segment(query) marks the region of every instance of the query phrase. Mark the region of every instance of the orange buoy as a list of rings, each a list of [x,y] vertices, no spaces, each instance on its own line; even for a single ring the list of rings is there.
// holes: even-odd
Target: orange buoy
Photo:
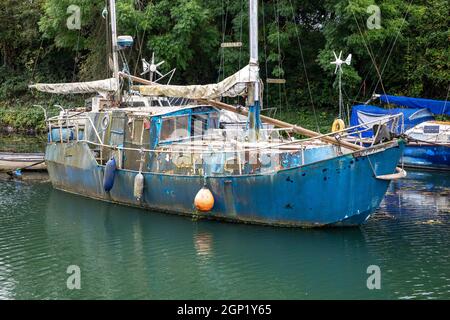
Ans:
[[[203,189],[200,189],[195,198],[194,203],[196,208],[200,211],[205,212],[209,211],[213,208],[214,204],[214,199],[213,195],[209,189],[205,187],[201,188]]]

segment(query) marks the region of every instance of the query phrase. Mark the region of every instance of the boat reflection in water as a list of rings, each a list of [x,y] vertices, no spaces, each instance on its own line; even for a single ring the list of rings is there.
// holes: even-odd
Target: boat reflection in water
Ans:
[[[448,216],[450,208],[450,172],[435,172],[437,173],[416,171],[410,169],[408,172],[408,178],[403,181],[397,181],[391,185],[389,190],[385,199],[384,211],[388,208],[390,213],[398,215],[409,214],[408,218],[416,219],[420,221],[427,217],[431,219],[440,219],[445,220]],[[418,215],[411,215],[410,209],[416,207],[425,209]]]
[[[89,273],[85,272],[86,283],[85,290],[95,297],[121,297],[148,298],[320,298],[386,298],[437,297],[447,294],[445,287],[450,275],[445,265],[449,258],[447,243],[450,239],[448,214],[448,181],[435,174],[417,174],[412,172],[409,179],[393,184],[376,218],[359,230],[297,230],[215,223],[159,214],[146,214],[139,210],[88,200],[52,190],[47,214],[52,222],[58,221],[58,228],[52,228],[53,232],[78,235],[83,234],[83,245],[75,251],[83,250],[84,264],[95,265]],[[383,277],[381,290],[367,290],[367,269],[371,264],[380,266]],[[61,202],[68,203],[64,212],[60,212]],[[106,276],[99,270],[108,270]]]
[[[308,230],[225,224],[157,213],[149,214],[143,210],[91,200],[52,189],[49,183],[3,182],[0,186],[0,298],[101,299],[317,299],[438,298],[449,298],[450,272],[448,267],[450,234],[449,207],[449,177],[437,174],[416,174],[411,172],[406,179],[393,184],[375,217],[361,228]],[[67,267],[75,264],[81,268],[81,290],[67,290]],[[367,290],[367,269],[372,264],[381,268],[381,290]]]
[[[447,265],[450,260],[450,250],[448,245],[450,238],[450,173],[442,172],[422,172],[409,170],[407,179],[392,184],[373,221],[364,228],[365,241],[369,251],[376,256],[378,261],[384,266],[384,283],[389,284],[391,293],[397,298],[409,299],[414,298],[450,298],[450,270]]]
[[[55,190],[51,190],[46,216],[48,236],[55,239],[64,238],[65,242],[55,241],[56,251],[66,251],[68,256],[61,260],[61,265],[79,263],[83,273],[83,295],[99,298],[240,298],[248,297],[261,298],[307,298],[317,292],[329,297],[339,293],[349,296],[358,297],[358,291],[365,290],[365,261],[369,257],[364,243],[364,239],[359,229],[327,230],[308,230],[282,229],[234,224],[219,224],[208,221],[193,221],[189,218],[155,213],[149,214],[141,210],[86,199]]]

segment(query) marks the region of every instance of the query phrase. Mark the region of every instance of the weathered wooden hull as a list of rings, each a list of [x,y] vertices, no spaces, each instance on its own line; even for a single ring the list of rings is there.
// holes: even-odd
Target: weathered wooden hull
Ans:
[[[405,148],[402,158],[404,165],[408,167],[425,169],[432,170],[450,170],[450,146],[446,145],[437,145],[414,143],[408,143]]]
[[[133,195],[133,187],[136,171],[117,169],[113,189],[109,193],[103,190],[104,166],[98,165],[85,142],[77,142],[66,144],[48,144],[46,151],[46,158],[50,180],[55,188],[80,195],[111,202],[178,214],[248,223],[253,223],[280,226],[312,227],[323,226],[355,226],[364,223],[380,204],[390,182],[375,178],[375,176],[393,173],[403,151],[404,143],[400,141],[372,148],[368,156],[357,152],[310,164],[263,175],[223,176],[208,177],[207,184],[214,196],[215,202],[213,209],[207,213],[200,213],[196,211],[193,204],[195,195],[204,183],[203,177],[152,173],[143,173],[145,180],[143,197],[138,202]]]

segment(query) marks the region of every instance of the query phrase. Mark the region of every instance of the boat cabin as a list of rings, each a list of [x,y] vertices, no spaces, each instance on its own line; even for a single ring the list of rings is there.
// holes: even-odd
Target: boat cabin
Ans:
[[[160,159],[162,154],[170,158],[175,149],[174,144],[180,144],[202,138],[208,131],[219,128],[219,111],[213,107],[200,105],[185,107],[135,107],[115,109],[106,112],[90,113],[88,115],[92,124],[86,127],[86,140],[101,142],[99,146],[93,146],[97,159],[101,159],[100,163],[104,163],[110,158],[114,156],[118,162],[118,166],[123,169],[134,170],[163,172],[169,170]],[[160,154],[147,150],[161,150]],[[116,146],[116,151],[106,146]],[[166,161],[173,164],[174,161]]]
[[[326,158],[330,158],[343,151],[339,148],[316,141],[307,141],[301,143],[289,135],[289,128],[276,129],[264,126],[260,131],[260,140],[252,143],[241,126],[246,124],[242,121],[240,126],[223,126],[223,111],[208,105],[196,105],[194,106],[160,107],[142,107],[112,108],[97,112],[88,112],[73,118],[69,115],[62,115],[49,120],[49,143],[62,143],[83,142],[87,144],[99,165],[104,165],[112,156],[116,160],[117,168],[126,170],[184,175],[199,175],[203,176],[261,174],[299,166]]]

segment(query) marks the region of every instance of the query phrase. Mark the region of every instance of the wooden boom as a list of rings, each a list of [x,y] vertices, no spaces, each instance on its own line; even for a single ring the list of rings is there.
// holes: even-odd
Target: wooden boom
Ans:
[[[335,137],[329,136],[325,136],[321,134],[311,130],[279,120],[269,117],[262,115],[259,117],[265,122],[281,128],[292,128],[293,132],[309,137],[314,138],[316,137],[321,140],[325,142],[344,147],[355,151],[364,149],[363,147],[344,141],[336,139]],[[216,101],[210,100],[203,100],[202,103],[209,104],[216,107],[236,113],[243,115],[248,115],[248,111],[242,108],[235,107],[231,105]]]

